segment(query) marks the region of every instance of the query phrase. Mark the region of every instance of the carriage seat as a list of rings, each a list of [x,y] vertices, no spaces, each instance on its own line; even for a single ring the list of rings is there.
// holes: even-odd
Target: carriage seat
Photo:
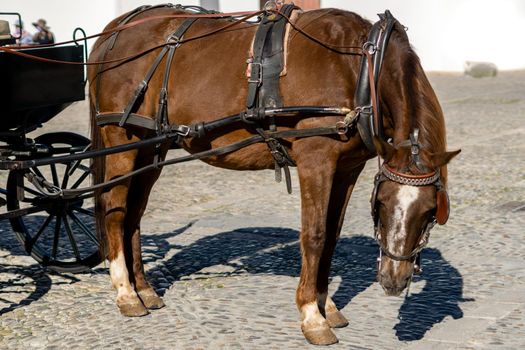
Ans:
[[[15,44],[16,42],[15,38],[11,35],[9,22],[5,20],[0,20],[0,46]]]

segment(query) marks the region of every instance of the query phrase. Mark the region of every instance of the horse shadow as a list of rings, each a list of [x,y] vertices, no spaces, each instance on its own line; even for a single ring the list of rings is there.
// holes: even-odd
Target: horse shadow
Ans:
[[[261,227],[243,228],[204,237],[186,246],[168,243],[168,239],[187,230],[193,223],[173,232],[143,237],[143,245],[145,253],[145,263],[152,263],[153,267],[147,272],[154,287],[161,296],[175,282],[185,278],[198,278],[221,277],[246,274],[271,274],[294,277],[299,277],[301,258],[298,238],[299,232],[292,229],[277,227]],[[466,301],[463,297],[463,280],[460,272],[444,259],[439,250],[427,247],[423,252],[424,273],[415,279],[427,281],[421,292],[408,294],[399,310],[399,322],[394,327],[398,340],[411,341],[421,339],[428,330],[448,316],[458,319],[464,316],[458,303]],[[337,288],[332,297],[339,309],[344,308],[356,296],[375,283],[376,273],[376,259],[378,248],[374,240],[369,237],[357,235],[339,239],[332,263],[331,279],[338,278]],[[176,252],[166,260],[165,257],[172,248]]]
[[[420,275],[414,277],[414,281],[424,281],[426,282],[421,292],[417,293],[409,293],[406,297],[399,311],[399,323],[394,326],[398,339],[404,341],[412,341],[422,339],[427,331],[431,329],[434,325],[442,322],[445,317],[450,316],[454,319],[459,319],[463,317],[463,312],[458,304],[462,302],[472,301],[475,299],[467,299],[463,298],[463,279],[459,271],[446,261],[439,250],[434,248],[428,248],[422,251],[424,272]]]

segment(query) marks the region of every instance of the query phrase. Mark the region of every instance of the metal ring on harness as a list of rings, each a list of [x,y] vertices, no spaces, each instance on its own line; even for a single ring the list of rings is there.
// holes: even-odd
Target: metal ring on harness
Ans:
[[[364,43],[362,47],[363,52],[367,52],[371,55],[375,54],[378,50],[378,46],[373,43],[373,42],[368,41]]]

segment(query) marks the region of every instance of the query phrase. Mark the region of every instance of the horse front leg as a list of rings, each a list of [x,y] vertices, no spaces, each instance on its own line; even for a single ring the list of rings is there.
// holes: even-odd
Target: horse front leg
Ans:
[[[301,329],[306,339],[311,343],[317,345],[329,345],[339,341],[331,330],[329,325],[321,313],[318,304],[318,279],[320,263],[326,240],[326,227],[328,207],[334,172],[335,163],[327,162],[302,164],[297,161],[301,191],[302,224],[300,240],[302,260],[300,280],[296,295],[296,303],[301,315]],[[317,164],[323,164],[322,168]]]
[[[110,277],[113,285],[117,291],[116,303],[122,315],[127,316],[142,316],[148,314],[148,310],[146,309],[136,293],[129,274],[126,261],[127,250],[130,246],[126,242],[124,223],[127,213],[127,200],[130,180],[126,181],[113,187],[108,191],[103,193],[101,197],[104,220],[105,230],[108,243],[108,257],[110,268]],[[121,154],[108,155],[106,158],[105,173],[104,180],[108,181],[122,175],[125,175],[133,170],[137,151],[129,151]],[[104,143],[106,147],[122,144],[128,142],[127,137],[123,131],[111,132],[103,129],[102,135],[104,138]]]
[[[358,168],[347,171],[338,171],[335,176],[332,185],[326,226],[327,230],[324,248],[320,263],[317,282],[318,298],[318,305],[321,312],[331,328],[340,328],[348,325],[348,321],[338,309],[336,305],[328,294],[328,287],[332,258],[341,230],[344,220],[345,212],[355,184],[359,175],[363,168],[364,164]]]

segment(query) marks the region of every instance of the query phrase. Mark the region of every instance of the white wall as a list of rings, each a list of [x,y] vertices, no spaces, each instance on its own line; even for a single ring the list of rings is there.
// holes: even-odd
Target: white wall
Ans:
[[[362,0],[321,0],[322,6],[348,9],[362,15],[370,20],[374,21],[378,18],[376,14],[387,9],[403,24],[409,28],[407,33],[412,44],[421,59],[424,68],[428,70],[462,70],[464,61],[489,61],[495,63],[499,69],[525,69],[525,48],[518,36],[525,31],[525,0],[376,0],[372,1]]]
[[[322,7],[336,7],[354,11],[373,21],[377,20],[376,14],[388,9],[409,29],[408,36],[420,57],[424,68],[428,70],[447,70],[462,71],[464,60],[484,60],[494,62],[501,69],[512,69],[525,68],[525,47],[518,39],[520,33],[523,33],[525,25],[525,0],[330,0],[321,0]],[[21,13],[27,28],[34,33],[31,23],[40,18],[45,18],[56,36],[57,41],[70,40],[74,28],[81,26],[89,34],[99,33],[108,22],[116,16],[146,3],[151,4],[165,3],[171,1],[124,0],[0,0],[0,11],[12,11]],[[220,0],[220,10],[224,12],[251,10],[256,10],[259,4],[259,0]],[[199,5],[200,0],[170,0],[174,3]]]
[[[54,33],[57,41],[62,41],[71,40],[73,31],[77,27],[81,27],[89,34],[99,33],[107,23],[115,17],[116,5],[115,1],[101,0],[90,0],[88,1],[76,0],[63,1],[59,0],[47,0],[43,1],[33,0],[0,0],[0,12],[19,12],[22,16],[25,29],[34,34],[35,28],[30,24],[43,17]],[[14,22],[14,18],[10,17],[10,22]]]

